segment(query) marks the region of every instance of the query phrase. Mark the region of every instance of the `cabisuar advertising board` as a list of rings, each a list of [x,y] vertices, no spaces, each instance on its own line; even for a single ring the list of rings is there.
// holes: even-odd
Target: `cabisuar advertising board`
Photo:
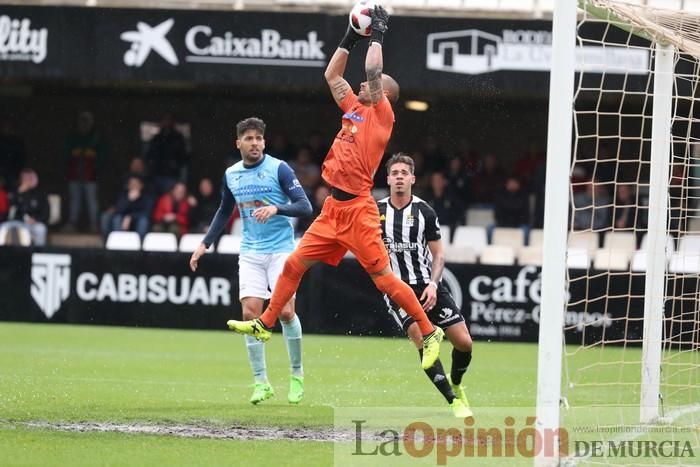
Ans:
[[[196,274],[188,269],[189,253],[128,252],[82,249],[34,249],[3,247],[0,251],[0,321],[14,321],[212,329],[224,329],[227,319],[242,317],[238,300],[237,255],[209,254],[204,257]],[[540,318],[541,269],[534,266],[490,266],[448,263],[442,279],[461,309],[475,340],[537,342]],[[297,296],[297,309],[307,332],[318,333],[397,336],[402,332],[387,312],[385,303],[366,274],[355,260],[347,259],[338,268],[316,265],[305,276]],[[565,319],[567,343],[624,340],[633,345],[642,341],[644,275],[571,270]],[[666,331],[666,336],[679,336],[693,331],[694,319],[685,319],[696,313],[697,300],[669,300],[666,304],[666,317],[674,317]],[[684,297],[697,290],[699,277],[690,275],[668,282],[668,294]]]
[[[325,86],[322,74],[346,27],[348,16],[313,13],[79,8],[71,7],[28,7],[0,5],[0,75],[9,79],[38,78],[78,79],[82,82],[190,82],[214,85],[255,85],[313,89]],[[551,21],[427,17],[421,18],[394,16],[384,43],[385,71],[395,76],[404,89],[468,92],[502,92],[544,96],[548,93],[548,75],[551,59]],[[590,45],[578,50],[577,67],[595,73],[605,70],[609,78],[624,71],[632,74],[628,84],[630,91],[637,76],[640,86],[644,86],[650,58],[645,50],[608,46],[604,48]],[[362,66],[349,66],[349,79],[359,80]],[[356,51],[350,59],[362,61],[365,53]]]

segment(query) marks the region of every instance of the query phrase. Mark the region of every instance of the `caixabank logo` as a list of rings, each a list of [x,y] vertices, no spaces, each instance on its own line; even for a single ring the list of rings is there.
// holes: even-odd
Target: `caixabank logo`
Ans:
[[[317,31],[307,31],[304,37],[284,37],[281,32],[273,28],[262,28],[256,36],[244,36],[228,30],[217,30],[208,24],[196,24],[188,27],[184,36],[179,37],[172,31],[175,24],[174,18],[169,18],[154,26],[142,21],[136,22],[136,29],[121,32],[120,39],[130,44],[129,49],[124,52],[123,61],[126,66],[139,68],[149,61],[149,57],[156,56],[173,66],[180,66],[182,62],[197,64],[221,64],[308,67],[324,67],[326,63],[326,55],[323,50],[324,42],[319,40]],[[182,61],[176,50],[184,51]]]
[[[474,75],[502,71],[524,71],[547,72],[551,69],[552,35],[551,31],[533,30],[501,30],[500,35],[475,29],[432,33],[427,35],[427,49],[426,66],[429,70]],[[649,54],[646,50],[611,46],[602,47],[594,46],[582,46],[576,48],[576,71],[639,74],[644,75],[649,73]]]

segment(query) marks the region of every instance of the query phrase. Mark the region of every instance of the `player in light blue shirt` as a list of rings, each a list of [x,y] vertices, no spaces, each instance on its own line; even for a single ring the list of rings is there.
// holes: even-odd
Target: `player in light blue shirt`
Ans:
[[[311,205],[293,171],[285,162],[264,153],[265,145],[264,137],[265,125],[262,120],[252,117],[238,123],[236,144],[243,159],[227,169],[223,178],[221,203],[203,241],[193,253],[190,262],[191,270],[196,271],[199,259],[222,232],[237,205],[243,224],[243,236],[239,258],[239,295],[245,320],[257,319],[262,313],[264,301],[269,298],[288,256],[294,250],[294,229],[289,217],[308,216],[312,211]],[[289,403],[299,403],[303,397],[303,375],[301,343],[302,332],[300,323],[294,308],[294,297],[285,306],[281,314],[281,324],[290,359],[291,373],[288,399]],[[274,391],[267,377],[264,349],[264,344],[252,337],[246,336],[246,345],[255,380],[254,391],[249,402],[257,404],[273,396]]]

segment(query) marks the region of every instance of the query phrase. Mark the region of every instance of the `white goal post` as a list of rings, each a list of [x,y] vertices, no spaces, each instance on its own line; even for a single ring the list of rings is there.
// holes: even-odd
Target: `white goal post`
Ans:
[[[663,423],[697,426],[698,418],[691,414],[700,412],[700,141],[700,16],[683,12],[662,10],[611,0],[578,0],[559,0],[554,8],[545,196],[544,249],[539,337],[536,415],[538,431],[543,432],[592,421],[600,425],[648,426]],[[593,409],[577,419],[569,407],[589,409],[601,406],[607,416],[595,418]],[[552,458],[539,453],[534,465],[560,465],[559,453]],[[569,311],[577,311],[583,322],[568,322]],[[573,267],[573,256],[586,258]],[[565,457],[577,463],[571,451]]]

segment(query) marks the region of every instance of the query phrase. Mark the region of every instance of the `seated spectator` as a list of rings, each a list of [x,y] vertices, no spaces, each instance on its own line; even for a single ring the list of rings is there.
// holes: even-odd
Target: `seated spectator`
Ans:
[[[210,223],[214,216],[219,206],[219,201],[218,196],[215,196],[213,184],[210,178],[203,178],[199,183],[197,196],[189,196],[189,203],[191,207],[190,212],[190,221],[191,231],[197,233],[206,233]]]
[[[604,184],[590,181],[585,186],[585,190],[581,192],[574,194],[573,203],[574,211],[573,216],[574,222],[574,230],[580,231],[587,230],[600,231],[610,229],[612,225],[612,201]]]
[[[520,180],[516,176],[511,176],[506,179],[505,185],[496,196],[494,205],[495,225],[490,226],[488,232],[490,240],[493,227],[522,228],[527,239],[529,231],[529,204],[528,193],[522,188]]]
[[[47,195],[43,191],[38,188],[38,177],[36,173],[33,169],[25,168],[20,173],[20,179],[18,189],[9,195],[9,212],[7,217],[7,221],[0,225],[0,230],[5,231],[17,226],[24,226],[29,230],[33,245],[40,246],[44,246],[46,242],[47,228],[46,224],[49,217],[49,207]]]
[[[315,189],[321,181],[321,171],[319,166],[313,162],[313,157],[310,148],[306,146],[301,146],[298,151],[296,158],[290,164],[296,175],[300,183],[306,192],[308,197],[313,193]]]
[[[104,214],[102,218],[102,230],[105,237],[112,231],[136,231],[142,239],[148,231],[149,227],[149,221],[152,204],[152,199],[144,190],[144,185],[142,179],[135,175],[131,175],[128,180],[126,189],[121,192],[118,198],[113,212]]]
[[[432,206],[436,213],[438,218],[442,224],[450,227],[453,233],[456,226],[464,223],[464,206],[461,201],[454,193],[448,185],[445,176],[442,172],[434,172],[431,176],[431,183],[430,190],[424,199]]]
[[[161,196],[156,205],[153,215],[153,231],[160,232],[171,232],[180,235],[187,233],[189,229],[189,212],[190,206],[187,194],[187,189],[184,183],[178,181],[170,191]]]

